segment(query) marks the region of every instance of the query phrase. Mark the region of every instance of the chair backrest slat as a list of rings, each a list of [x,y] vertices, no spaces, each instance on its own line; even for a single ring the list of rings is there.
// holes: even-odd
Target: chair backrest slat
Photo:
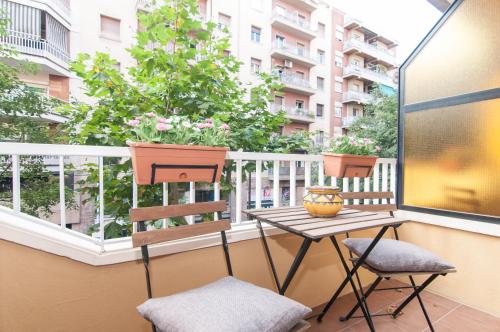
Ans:
[[[395,195],[391,192],[343,192],[339,194],[345,199],[393,199]]]
[[[231,229],[231,223],[227,220],[222,220],[218,221],[205,222],[189,225],[185,225],[169,228],[147,231],[139,232],[132,234],[132,239],[133,247],[137,247],[169,241],[192,237],[229,230]]]
[[[227,207],[225,201],[219,200],[221,201],[193,203],[178,205],[160,206],[136,208],[130,209],[129,213],[131,222],[139,222],[160,219],[165,218],[180,217],[226,211]]]
[[[347,204],[343,206],[346,208],[354,209],[363,211],[384,212],[393,212],[397,210],[397,206],[395,204],[391,204],[390,201],[394,198],[394,194],[391,192],[343,192],[339,194],[346,200],[351,200],[356,199],[361,201],[364,200],[370,200],[377,199],[382,200],[381,204]]]

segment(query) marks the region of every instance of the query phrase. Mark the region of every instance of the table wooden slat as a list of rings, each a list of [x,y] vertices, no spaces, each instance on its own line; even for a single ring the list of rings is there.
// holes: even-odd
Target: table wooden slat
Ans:
[[[340,220],[352,218],[365,216],[372,215],[376,215],[378,214],[367,212],[359,212],[355,213],[340,215],[334,218],[315,218],[300,220],[293,220],[281,222],[281,224],[289,226],[310,224],[321,222],[329,222],[327,221],[335,222]]]
[[[409,220],[399,218],[389,217],[385,217],[387,218],[352,223],[317,229],[302,232],[304,235],[313,238],[321,238],[333,235],[340,234],[353,231],[357,231],[371,228],[392,225],[406,222]]]
[[[316,219],[331,220],[345,217],[345,216],[358,214],[363,212],[356,210],[346,210],[339,212],[339,214],[335,217],[315,217],[311,215],[306,211],[301,215],[291,215],[293,216],[286,215],[288,216],[279,215],[268,217],[266,219],[267,221],[272,222],[279,222],[286,221],[301,220]]]
[[[350,218],[334,220],[325,221],[325,222],[314,223],[304,224],[293,226],[294,229],[301,231],[306,231],[314,229],[318,229],[330,227],[334,226],[338,226],[347,224],[356,223],[373,220],[381,220],[379,215],[374,214],[374,215],[363,216],[354,218]],[[393,217],[388,216],[389,219]]]

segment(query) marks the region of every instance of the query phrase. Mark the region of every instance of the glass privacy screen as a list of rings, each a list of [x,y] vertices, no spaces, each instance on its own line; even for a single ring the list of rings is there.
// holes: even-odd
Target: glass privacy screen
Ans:
[[[414,208],[428,212],[439,210],[445,213],[475,215],[500,218],[500,63],[500,0],[458,0],[420,46],[401,68],[400,115],[400,142],[399,157],[401,164],[399,179],[399,202],[402,208]]]

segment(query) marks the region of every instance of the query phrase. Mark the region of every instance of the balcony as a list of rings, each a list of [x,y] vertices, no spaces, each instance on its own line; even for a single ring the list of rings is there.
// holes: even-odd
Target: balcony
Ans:
[[[271,22],[272,26],[281,31],[289,33],[306,40],[310,40],[316,37],[316,32],[312,30],[310,25],[310,21],[301,18],[295,13],[290,12],[286,11],[281,11],[275,10],[272,17]]]
[[[397,85],[392,78],[388,75],[384,73],[374,71],[367,68],[357,66],[353,66],[351,65],[343,68],[343,78],[346,79],[356,78],[357,79],[362,79],[369,82],[373,82],[388,86],[396,89]]]
[[[348,55],[353,54],[358,54],[365,58],[366,61],[369,62],[379,63],[389,68],[393,68],[397,66],[397,62],[396,57],[387,50],[365,42],[361,40],[353,39],[348,40],[344,41],[343,52]]]
[[[43,70],[51,74],[69,76],[69,67],[70,57],[68,51],[60,48],[55,43],[42,39],[38,36],[17,31],[11,30],[7,30],[7,34],[0,38],[0,43],[17,50],[22,55],[27,56],[27,59],[41,65]]]
[[[292,73],[288,73],[284,72],[284,73],[279,74],[280,81],[283,85],[282,91],[290,92],[304,95],[309,96],[314,95],[317,91],[310,85],[310,81],[296,74]]]
[[[286,113],[286,117],[293,122],[298,123],[309,124],[315,122],[315,117],[316,119],[315,113],[311,111],[306,109],[302,109],[294,107],[285,107],[281,105],[273,104],[271,106],[271,111],[276,112],[283,111]]]
[[[310,54],[309,50],[295,47],[284,44],[277,43],[275,42],[271,50],[271,55],[273,58],[292,61],[292,62],[308,68],[312,67],[318,64],[318,61]]]
[[[342,128],[346,129],[352,126],[352,124],[359,118],[355,116],[347,116],[342,118]]]
[[[365,104],[369,104],[373,102],[374,100],[373,96],[367,93],[360,92],[356,91],[347,91],[343,93],[342,100],[343,103],[350,103]]]
[[[315,0],[284,0],[282,1],[291,5],[295,8],[301,9],[308,12],[311,12],[317,9],[320,2],[321,1]]]

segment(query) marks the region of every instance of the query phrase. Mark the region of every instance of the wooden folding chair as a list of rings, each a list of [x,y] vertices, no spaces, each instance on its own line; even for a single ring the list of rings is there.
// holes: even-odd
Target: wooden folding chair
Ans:
[[[456,269],[449,269],[437,272],[428,272],[424,271],[418,272],[389,272],[379,271],[366,264],[362,266],[378,277],[364,293],[358,273],[355,274],[357,280],[358,286],[361,291],[362,300],[369,315],[370,315],[366,301],[369,295],[374,291],[397,290],[405,288],[409,288],[413,289],[412,294],[399,305],[394,311],[383,314],[376,314],[370,316],[381,316],[390,315],[395,319],[402,313],[402,309],[416,297],[429,327],[431,331],[435,331],[420,294],[434,279],[440,275],[445,276],[446,274],[456,272]],[[353,204],[347,204],[343,207],[364,211],[387,212],[392,216],[398,207],[390,201],[394,199],[394,194],[391,192],[344,192],[340,193],[341,197],[347,200],[359,200],[359,203]],[[389,287],[377,289],[378,284],[384,279],[388,280],[397,277],[408,277],[412,286]],[[341,321],[346,321],[352,318],[361,318],[364,316],[353,316],[356,311],[359,307],[359,302],[350,310],[348,314],[340,318]],[[431,275],[419,286],[417,286],[413,277],[415,275]],[[399,237],[397,229],[399,225],[393,227],[395,239],[399,241]],[[351,261],[355,262],[357,258],[353,257],[351,250],[350,253]],[[380,200],[379,204],[373,204],[373,200]]]
[[[138,222],[138,231],[132,235],[132,239],[133,247],[141,247],[142,259],[145,269],[147,293],[149,299],[153,298],[152,293],[150,275],[150,259],[148,246],[154,244],[208,234],[219,232],[222,240],[222,244],[228,275],[233,276],[226,233],[231,228],[231,224],[229,220],[222,220],[222,212],[227,210],[226,201],[216,201],[214,202],[205,202],[189,204],[135,208],[130,210],[130,220],[133,222]],[[158,229],[146,231],[145,222],[148,221],[166,218],[183,217],[211,213],[216,213],[219,220],[192,224],[162,229]],[[311,325],[302,319],[292,330],[295,332],[304,331]],[[152,323],[153,332],[157,331],[154,323]],[[192,319],[201,319],[199,314],[198,317]]]

